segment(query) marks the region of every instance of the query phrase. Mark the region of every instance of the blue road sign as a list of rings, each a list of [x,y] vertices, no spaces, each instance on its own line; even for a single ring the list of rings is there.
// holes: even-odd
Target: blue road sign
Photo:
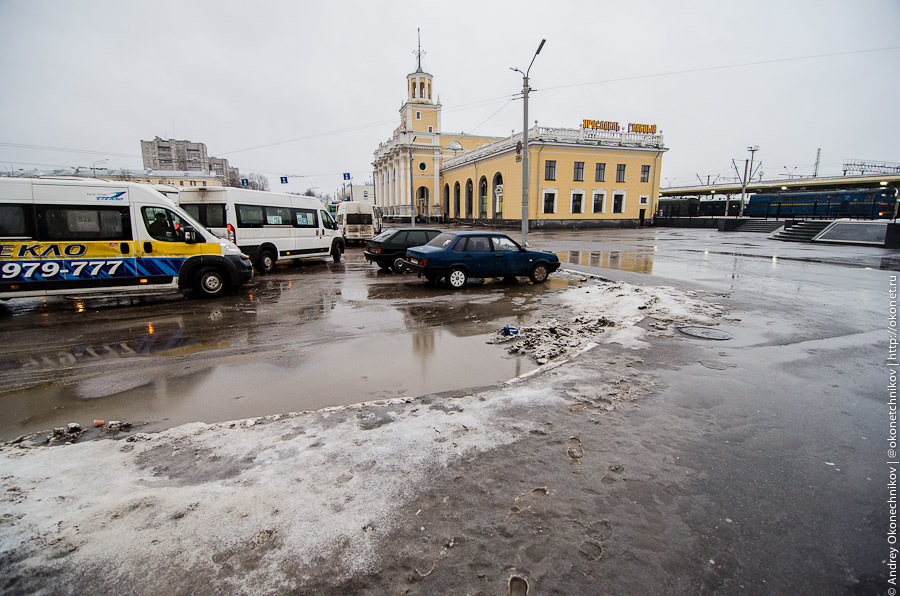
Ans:
[[[283,184],[287,184],[288,182],[288,177],[284,176],[282,176],[281,179],[281,183]]]
[[[244,186],[249,186],[249,180],[245,178],[242,178],[241,181],[241,185]]]
[[[350,180],[350,173],[344,173],[343,175],[343,179],[346,180]]]

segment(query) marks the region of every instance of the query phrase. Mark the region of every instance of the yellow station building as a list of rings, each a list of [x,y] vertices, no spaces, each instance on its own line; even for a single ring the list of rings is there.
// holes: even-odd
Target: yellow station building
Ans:
[[[382,206],[386,220],[408,220],[413,212],[418,219],[521,226],[522,212],[522,133],[504,138],[442,132],[440,99],[434,101],[433,76],[422,70],[420,61],[418,69],[407,76],[407,98],[400,110],[400,124],[388,141],[380,144],[374,155],[376,205]],[[654,125],[583,119],[580,128],[550,128],[536,125],[528,131],[529,171],[529,227],[635,227],[649,222],[656,211],[659,195],[662,155],[667,149]]]

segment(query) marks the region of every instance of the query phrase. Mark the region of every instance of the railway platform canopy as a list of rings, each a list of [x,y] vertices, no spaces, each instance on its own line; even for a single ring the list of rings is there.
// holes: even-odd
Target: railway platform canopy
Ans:
[[[751,182],[746,186],[746,195],[784,191],[817,191],[863,189],[874,189],[888,187],[900,189],[900,174],[879,174],[875,175],[853,175],[834,177],[797,178]],[[715,196],[729,196],[740,195],[744,188],[740,182],[660,188],[660,198],[669,198]]]

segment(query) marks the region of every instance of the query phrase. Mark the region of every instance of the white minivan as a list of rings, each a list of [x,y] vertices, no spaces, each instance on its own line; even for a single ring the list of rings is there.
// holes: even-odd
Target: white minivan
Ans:
[[[372,203],[355,201],[345,201],[338,204],[337,211],[337,225],[346,243],[353,242],[363,243],[374,238],[381,230],[381,223],[380,212]]]
[[[232,243],[216,237],[171,201],[147,184],[66,178],[0,178],[0,299],[53,295],[70,296],[136,294],[183,290],[202,297],[215,297],[250,280],[253,274],[250,260]]]
[[[327,211],[327,207],[313,197],[226,187],[185,188],[179,191],[178,202],[181,207],[216,235],[233,242],[250,257],[257,270],[263,274],[270,273],[279,259],[303,259],[332,257],[335,262],[340,261],[345,245],[343,238],[337,231],[337,224]]]

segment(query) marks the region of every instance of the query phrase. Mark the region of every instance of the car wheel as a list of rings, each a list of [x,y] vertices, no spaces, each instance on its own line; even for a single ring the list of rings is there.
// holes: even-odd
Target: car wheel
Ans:
[[[405,272],[405,267],[403,263],[403,257],[396,257],[391,264],[391,268],[394,272],[399,274]]]
[[[225,275],[221,270],[211,267],[200,269],[194,280],[194,289],[200,297],[207,298],[215,298],[221,296],[227,290],[227,280]]]
[[[274,269],[276,260],[274,254],[270,251],[266,250],[259,255],[256,266],[260,274],[265,275],[269,273]]]
[[[468,278],[466,271],[460,267],[456,267],[451,269],[447,276],[447,283],[454,289],[460,289],[466,285]]]
[[[332,246],[331,255],[334,262],[336,263],[340,262],[342,254],[340,247],[336,242]]]
[[[537,263],[532,269],[529,275],[530,280],[535,284],[542,283],[546,281],[549,275],[549,271],[547,265],[543,263]]]

